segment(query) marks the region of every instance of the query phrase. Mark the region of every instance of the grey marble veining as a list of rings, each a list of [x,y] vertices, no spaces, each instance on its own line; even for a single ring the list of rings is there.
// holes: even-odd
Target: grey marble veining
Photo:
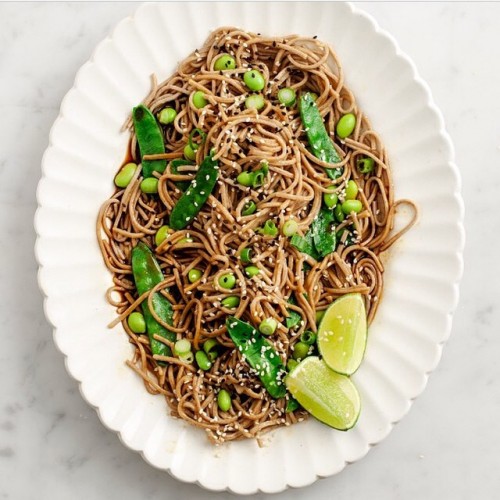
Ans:
[[[42,300],[36,284],[36,265],[33,257],[35,192],[40,175],[40,159],[47,144],[49,128],[56,117],[62,97],[71,86],[77,69],[87,60],[95,46],[121,18],[135,11],[134,3],[0,3],[0,11],[0,209],[0,283],[2,323],[0,361],[0,499],[32,499],[192,499],[231,498],[230,494],[214,494],[180,482],[146,464],[139,455],[122,446],[115,434],[105,429],[80,395],[76,383],[66,374],[62,358],[51,341],[51,329],[43,317]],[[381,25],[393,34],[430,85],[456,147],[456,159],[463,177],[467,236],[465,273],[451,339],[444,351],[442,362],[409,414],[380,446],[336,477],[317,482],[309,488],[289,491],[275,497],[286,499],[444,499],[498,498],[500,487],[498,447],[500,440],[500,338],[499,245],[498,198],[500,191],[500,105],[498,87],[500,80],[500,3],[362,3],[361,7],[373,14]]]

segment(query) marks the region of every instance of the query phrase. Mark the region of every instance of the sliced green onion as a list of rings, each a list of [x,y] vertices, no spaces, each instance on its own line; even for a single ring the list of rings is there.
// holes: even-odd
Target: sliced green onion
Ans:
[[[245,105],[246,109],[254,109],[258,111],[259,111],[265,107],[265,100],[263,96],[259,94],[252,94],[247,97],[245,101]]]
[[[207,354],[219,345],[217,341],[215,339],[211,338],[205,341],[203,345],[203,349]]]
[[[178,356],[186,354],[191,351],[191,343],[189,340],[185,339],[181,339],[176,342],[175,341],[174,349],[174,353]]]
[[[257,207],[254,201],[250,201],[244,205],[242,212],[241,211],[242,216],[247,216],[252,214],[256,211]]]
[[[255,187],[259,187],[263,185],[265,176],[264,172],[260,171],[255,171],[253,177],[253,181],[252,186]]]
[[[278,98],[279,102],[287,107],[290,107],[294,105],[296,101],[296,93],[294,89],[292,88],[283,88],[278,91]]]
[[[301,342],[302,342],[308,345],[313,345],[316,341],[317,337],[315,333],[309,330],[307,330],[302,333],[300,338]]]
[[[192,364],[194,361],[194,355],[191,351],[184,354],[180,355],[179,354],[179,359],[188,364]]]
[[[374,168],[374,160],[370,157],[366,157],[364,158],[358,158],[356,164],[357,164],[357,168],[360,173],[365,174],[372,172]]]
[[[246,247],[240,251],[240,260],[244,263],[250,263],[251,261],[252,248]]]
[[[297,235],[293,235],[290,241],[291,245],[301,252],[306,252],[310,246],[306,239],[301,236]]]
[[[188,143],[192,150],[195,152],[199,149],[200,145],[194,142],[193,139],[197,133],[201,139],[201,145],[203,145],[205,141],[206,137],[206,133],[201,130],[202,129],[196,128],[194,129],[193,129],[189,135],[188,139]]]
[[[275,237],[278,233],[278,229],[275,224],[272,220],[268,219],[265,223],[263,227],[258,229],[257,231],[261,234],[268,236],[272,236]]]
[[[275,318],[269,317],[265,319],[259,324],[259,331],[264,335],[272,335],[276,331],[278,324],[278,322],[274,319]]]
[[[297,233],[298,229],[298,225],[297,221],[293,219],[288,219],[282,226],[282,232],[284,236],[290,237]]]

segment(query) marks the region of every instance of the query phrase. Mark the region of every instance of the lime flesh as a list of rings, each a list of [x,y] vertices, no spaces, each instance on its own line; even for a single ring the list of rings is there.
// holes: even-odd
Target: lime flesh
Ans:
[[[289,374],[285,380],[286,386],[292,395],[309,413],[322,422],[338,430],[347,430],[353,427],[357,420],[360,412],[360,399],[357,389],[349,378],[333,371],[318,357],[312,356],[306,358],[295,368]]]
[[[367,323],[364,302],[360,294],[348,294],[333,302],[325,312],[318,329],[318,346],[320,354],[327,365],[333,370],[341,374],[350,375],[359,368],[365,352],[367,336]]]

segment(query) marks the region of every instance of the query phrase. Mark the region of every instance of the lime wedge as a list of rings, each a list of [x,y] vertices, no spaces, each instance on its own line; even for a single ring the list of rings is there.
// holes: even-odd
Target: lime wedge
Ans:
[[[306,358],[289,373],[285,380],[286,386],[292,395],[309,413],[322,422],[338,430],[348,430],[354,426],[360,413],[360,399],[357,389],[349,378],[333,371],[318,357],[312,356]]]
[[[319,351],[325,362],[331,369],[341,374],[350,375],[356,371],[360,365],[364,355],[367,336],[367,326],[365,306],[361,294],[348,294],[333,302],[326,311],[319,326],[318,333],[318,345]]]

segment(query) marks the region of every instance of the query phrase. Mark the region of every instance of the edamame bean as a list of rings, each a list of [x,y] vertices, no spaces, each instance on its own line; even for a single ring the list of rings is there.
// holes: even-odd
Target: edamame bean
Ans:
[[[246,109],[254,109],[258,111],[259,111],[264,108],[265,104],[265,100],[262,95],[258,94],[251,94],[251,95],[247,97],[245,101],[245,105]]]
[[[141,334],[146,332],[146,325],[144,317],[140,312],[132,312],[129,316],[127,320],[128,325],[133,333]]]
[[[236,67],[236,62],[235,58],[228,54],[221,54],[216,60],[214,64],[214,69],[217,71],[221,71],[235,69]]]
[[[247,275],[247,276],[251,278],[259,274],[260,273],[260,269],[256,266],[249,266],[245,267],[245,272]]]
[[[205,371],[209,370],[211,368],[212,364],[211,362],[204,351],[197,351],[195,355],[196,361],[197,363],[199,368]]]
[[[168,225],[164,225],[159,228],[155,236],[155,242],[158,247],[168,236],[170,232],[170,228]]]
[[[229,411],[232,405],[231,397],[229,393],[229,392],[224,389],[221,389],[218,394],[217,399],[218,406],[221,410],[225,412]]]
[[[122,188],[126,188],[131,181],[133,177],[137,167],[136,163],[128,163],[122,167],[122,168],[115,177],[114,181],[116,186]]]
[[[193,161],[196,159],[196,153],[193,149],[189,144],[186,144],[186,145],[183,150],[184,155],[186,158],[187,159]]]
[[[337,222],[341,223],[344,221],[345,217],[345,216],[342,210],[342,206],[341,204],[337,204],[334,209],[334,215]]]
[[[310,346],[301,341],[300,341],[295,344],[293,351],[293,358],[298,361],[303,359],[308,356],[309,352]]]
[[[347,200],[342,203],[341,208],[342,206],[342,212],[347,215],[351,213],[352,212],[357,213],[361,212],[362,208],[362,202],[358,200]]]
[[[173,108],[171,107],[167,107],[163,109],[162,109],[158,115],[158,121],[163,124],[166,125],[173,123],[177,115],[177,111]]]
[[[349,113],[342,116],[338,122],[336,128],[337,136],[342,139],[344,139],[350,135],[351,135],[355,128],[356,124],[356,118],[354,114]]]
[[[265,85],[265,81],[264,77],[261,72],[255,69],[251,69],[245,73],[243,78],[246,85],[251,91],[257,92],[263,89]]]
[[[201,91],[196,91],[193,95],[193,104],[197,109],[201,109],[205,107],[208,103],[208,101],[205,97],[204,93]]]
[[[147,194],[153,194],[158,193],[158,179],[155,177],[150,177],[145,179],[140,183],[140,187],[141,191]]]
[[[327,193],[323,193],[323,200],[326,206],[331,209],[335,207],[337,205],[338,201],[338,196],[336,193],[330,192],[332,193],[328,192]],[[331,185],[330,189],[334,189],[336,187]]]
[[[193,268],[188,273],[188,279],[190,283],[194,283],[198,281],[201,278],[202,274],[201,270]]]
[[[219,277],[218,282],[219,286],[225,289],[231,289],[235,287],[236,283],[236,278],[234,274],[232,273],[227,273],[223,274]]]
[[[237,177],[237,182],[242,185],[246,187],[249,187],[253,185],[254,180],[254,176],[252,172],[247,172],[245,171],[240,173]]]
[[[240,302],[240,298],[237,296],[228,296],[221,301],[221,304],[225,307],[231,309],[238,307]]]
[[[348,200],[355,200],[358,194],[358,187],[355,181],[353,180],[349,180],[346,186],[345,191],[345,199]]]
[[[293,360],[292,358],[287,361],[287,367],[289,371],[293,370],[298,364],[298,363],[294,358]]]

